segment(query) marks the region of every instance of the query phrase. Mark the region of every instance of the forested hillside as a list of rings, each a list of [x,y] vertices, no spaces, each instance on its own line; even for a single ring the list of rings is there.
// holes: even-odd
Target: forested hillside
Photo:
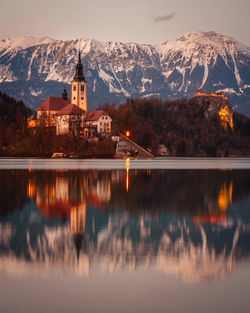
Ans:
[[[103,108],[112,118],[112,133],[130,131],[132,139],[142,146],[156,154],[159,144],[166,144],[171,156],[250,156],[250,119],[242,114],[233,111],[229,102],[215,97],[196,97],[191,99],[182,99],[170,101],[164,101],[157,99],[128,99],[126,103],[120,106],[105,104]],[[17,101],[13,98],[0,92],[0,150],[2,155],[25,156],[49,156],[56,151],[62,151],[66,153],[77,152],[78,156],[89,157],[97,155],[112,157],[114,149],[111,145],[111,141],[107,143],[101,142],[95,145],[89,143],[84,139],[68,135],[56,136],[53,131],[44,127],[38,127],[34,133],[27,128],[27,118],[32,112],[26,107],[22,101]],[[221,112],[226,112],[231,116],[233,127],[228,120],[222,121]]]
[[[158,144],[164,144],[168,147],[171,156],[209,156],[250,155],[250,119],[236,112],[232,112],[234,126],[232,130],[229,125],[225,126],[222,122],[218,111],[221,105],[227,107],[232,110],[230,103],[220,103],[208,97],[203,99],[202,98],[182,99],[164,102],[158,99],[130,99],[124,104],[118,107],[113,106],[109,104],[105,104],[104,109],[112,116],[112,130],[124,132],[128,129],[131,133],[131,138],[144,147],[156,152]]]
[[[27,117],[31,114],[31,110],[26,107],[22,101],[17,101],[13,98],[0,91],[0,145],[7,146],[15,143],[18,139],[18,137],[23,136],[26,130],[27,121]]]

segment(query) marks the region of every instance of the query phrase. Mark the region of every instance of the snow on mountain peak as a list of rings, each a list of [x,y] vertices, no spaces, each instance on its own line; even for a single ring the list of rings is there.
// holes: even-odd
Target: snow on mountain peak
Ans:
[[[191,40],[195,38],[199,37],[203,34],[205,33],[197,30],[192,30],[188,32],[180,37],[178,40]]]
[[[93,41],[85,38],[82,39],[76,40],[75,45],[75,47],[76,49],[81,51],[82,55],[88,54],[87,53],[90,51],[91,47],[91,42]]]
[[[250,52],[250,48],[241,43],[234,39],[228,36],[217,33],[213,31],[204,32],[193,30],[185,34],[175,41],[180,41],[188,43],[195,43],[199,45],[213,47],[217,49],[218,47],[222,48],[223,46],[226,47],[233,46],[237,47],[238,50],[244,51],[249,53]]]
[[[0,49],[9,49],[7,48],[16,49],[24,49],[34,46],[42,44],[49,44],[54,42],[55,40],[52,39],[48,37],[43,37],[25,36],[22,36],[18,37],[11,37],[3,39],[0,39]]]
[[[247,96],[249,92],[249,66],[250,48],[229,37],[213,32],[206,32],[191,30],[176,40],[170,40],[158,46],[134,43],[125,43],[112,41],[104,42],[84,38],[64,41],[51,39],[47,37],[20,37],[0,39],[0,83],[9,83],[20,80],[24,81],[33,92],[27,93],[25,100],[29,104],[32,98],[36,106],[38,102],[44,100],[45,94],[49,96],[50,92],[48,86],[55,84],[58,88],[58,93],[61,92],[61,83],[71,83],[77,58],[77,49],[81,50],[85,74],[88,79],[89,89],[92,94],[92,103],[101,102],[104,96],[108,99],[123,99],[127,97],[150,96],[171,97],[192,95],[196,89],[203,88],[210,91],[224,90],[229,95],[236,95]],[[38,89],[35,85],[35,78],[39,79],[44,86]],[[19,98],[25,99],[19,90],[17,94],[11,94]],[[17,56],[23,58],[24,62],[18,62]],[[43,90],[40,97],[36,90]]]
[[[200,52],[201,56],[205,54],[210,56],[218,54],[225,56],[227,54],[238,53],[239,51],[244,53],[250,55],[250,48],[239,42],[230,37],[214,32],[215,31],[204,32],[193,30],[182,36],[176,40],[167,41],[161,45],[157,46],[157,48],[163,55],[171,51],[185,51],[189,56],[192,51]]]

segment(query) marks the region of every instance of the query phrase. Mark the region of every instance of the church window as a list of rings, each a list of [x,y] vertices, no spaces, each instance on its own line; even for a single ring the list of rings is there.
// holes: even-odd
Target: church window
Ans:
[[[81,91],[84,91],[84,85],[81,85]]]
[[[84,97],[81,97],[81,100],[84,100]]]
[[[77,97],[74,97],[74,101],[76,98]]]
[[[73,86],[73,91],[76,91],[76,86]]]

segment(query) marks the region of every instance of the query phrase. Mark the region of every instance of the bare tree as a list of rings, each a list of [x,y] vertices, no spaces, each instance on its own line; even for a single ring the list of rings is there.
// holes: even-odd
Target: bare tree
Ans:
[[[82,123],[83,117],[80,115],[72,115],[74,116],[69,116],[68,122],[69,124],[69,131],[72,136],[77,137],[79,138],[81,134],[82,127]]]

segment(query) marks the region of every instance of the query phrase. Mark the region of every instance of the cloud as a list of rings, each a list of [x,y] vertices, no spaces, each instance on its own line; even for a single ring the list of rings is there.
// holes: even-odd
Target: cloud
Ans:
[[[176,14],[176,12],[173,13],[161,16],[158,16],[154,18],[154,21],[157,22],[161,22],[168,21],[174,18]]]

